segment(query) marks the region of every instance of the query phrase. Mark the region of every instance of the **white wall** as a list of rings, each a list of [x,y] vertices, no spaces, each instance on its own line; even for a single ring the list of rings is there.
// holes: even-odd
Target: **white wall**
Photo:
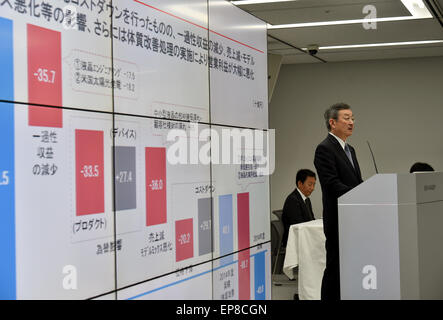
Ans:
[[[316,146],[326,137],[327,133],[323,118],[324,111],[332,104],[338,102],[346,102],[352,107],[356,120],[354,134],[348,141],[355,148],[364,180],[376,173],[366,141],[370,141],[377,163],[379,173],[395,173],[408,172],[411,165],[416,161],[427,162],[433,166],[436,171],[443,171],[443,57],[352,62],[307,64],[299,65],[282,65],[270,106],[270,128],[276,129],[276,169],[271,178],[271,210],[282,209],[286,196],[295,188],[295,176],[298,169],[309,168],[315,171],[313,160]],[[321,190],[319,181],[311,198],[316,217],[322,217]]]

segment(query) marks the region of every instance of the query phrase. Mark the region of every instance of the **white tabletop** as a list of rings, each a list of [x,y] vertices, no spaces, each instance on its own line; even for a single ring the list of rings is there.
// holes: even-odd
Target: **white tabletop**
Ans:
[[[321,296],[321,284],[326,262],[325,239],[323,228],[323,219],[318,219],[303,223],[291,225],[289,231],[285,257],[283,271],[290,279],[294,279],[294,268],[298,267],[298,292],[300,300],[320,300]]]

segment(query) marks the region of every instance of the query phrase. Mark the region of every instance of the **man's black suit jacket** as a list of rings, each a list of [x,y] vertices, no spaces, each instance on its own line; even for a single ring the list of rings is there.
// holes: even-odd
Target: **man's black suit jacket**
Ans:
[[[316,148],[314,162],[322,189],[323,215],[324,232],[326,239],[326,268],[323,279],[322,286],[322,299],[340,299],[339,272],[338,212],[338,206],[337,199],[341,196],[355,187],[362,182],[361,171],[356,156],[354,148],[349,145],[351,155],[355,168],[353,167],[341,145],[334,136],[328,134],[327,138],[322,141]]]
[[[284,226],[283,243],[286,246],[288,236],[288,232],[291,225],[295,224],[309,221],[314,220],[314,216],[309,211],[305,202],[296,188],[291,194],[289,194],[285,201],[282,214],[282,221]]]

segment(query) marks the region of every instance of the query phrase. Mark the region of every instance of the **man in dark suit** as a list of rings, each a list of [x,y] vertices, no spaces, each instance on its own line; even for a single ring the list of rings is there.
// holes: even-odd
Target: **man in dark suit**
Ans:
[[[346,143],[347,138],[352,135],[354,127],[354,119],[352,111],[349,105],[342,103],[337,103],[326,110],[324,116],[329,135],[316,147],[314,162],[322,189],[323,215],[324,232],[326,239],[326,268],[322,279],[321,300],[340,300],[340,294],[339,247],[338,224],[338,208],[337,199],[341,196],[355,187],[362,182],[361,174],[354,148]]]
[[[308,169],[300,169],[296,175],[296,189],[290,194],[288,196],[285,201],[282,214],[282,220],[284,227],[283,244],[286,245],[288,236],[288,232],[291,225],[294,224],[310,221],[315,219],[309,197],[314,190],[316,181],[316,176],[314,172]]]

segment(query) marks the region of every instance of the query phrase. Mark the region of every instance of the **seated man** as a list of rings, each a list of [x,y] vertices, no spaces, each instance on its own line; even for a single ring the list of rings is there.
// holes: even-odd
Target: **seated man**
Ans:
[[[284,226],[283,245],[286,245],[290,226],[294,224],[310,221],[315,219],[312,211],[312,207],[309,198],[308,198],[314,190],[316,181],[316,176],[314,172],[308,169],[302,169],[297,172],[296,179],[296,188],[292,193],[288,195],[284,204],[282,215],[282,221]]]

